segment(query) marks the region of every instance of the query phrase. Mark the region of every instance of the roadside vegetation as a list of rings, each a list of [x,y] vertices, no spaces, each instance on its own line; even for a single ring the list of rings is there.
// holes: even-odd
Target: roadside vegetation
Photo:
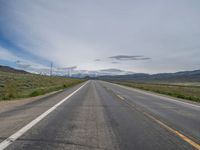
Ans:
[[[85,80],[77,79],[73,79],[61,77],[52,77],[39,75],[33,74],[14,73],[6,72],[1,72],[0,70],[0,101],[5,100],[7,100],[19,98],[31,97],[35,96],[42,95],[49,92],[55,91],[69,87],[75,85],[84,81]]]
[[[154,92],[171,96],[178,98],[186,99],[189,100],[197,102],[200,102],[200,86],[182,85],[165,84],[153,83],[139,83],[131,81],[114,81],[114,83],[115,83],[127,86],[144,90]]]

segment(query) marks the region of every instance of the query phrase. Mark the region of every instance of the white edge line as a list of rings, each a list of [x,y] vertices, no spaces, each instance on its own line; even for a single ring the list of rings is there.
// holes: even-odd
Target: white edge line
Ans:
[[[85,84],[84,84],[76,90],[62,100],[52,107],[43,113],[32,121],[25,126],[23,127],[19,130],[6,139],[0,143],[0,150],[4,150],[6,148],[21,136],[29,130],[40,121],[46,117],[46,116],[52,112],[59,106],[72,96],[88,83],[87,81]]]
[[[149,93],[149,92],[138,89],[133,88],[124,86],[122,85],[117,84],[108,82],[106,82],[112,84],[113,85],[120,86],[118,87],[125,88],[126,89],[135,91],[143,94],[152,96],[164,99],[164,100],[168,100],[173,101],[175,102],[184,104],[189,105],[193,107],[200,108],[200,106],[198,105],[193,104],[181,101],[182,100],[177,100],[172,98],[166,97],[165,96],[165,95],[160,96],[162,95],[157,95],[157,93],[153,94],[155,93]]]

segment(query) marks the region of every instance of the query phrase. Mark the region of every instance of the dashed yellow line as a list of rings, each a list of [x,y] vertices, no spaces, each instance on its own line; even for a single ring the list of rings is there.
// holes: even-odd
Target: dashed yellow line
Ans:
[[[124,99],[122,100],[125,100],[126,103],[134,109],[135,109],[143,113],[144,115],[153,120],[163,127],[167,129],[169,131],[173,133],[179,137],[183,140],[191,145],[198,150],[200,150],[200,144],[197,143],[192,140],[176,130],[170,127],[164,123],[153,116],[149,114],[146,112],[142,111],[139,109],[135,107]],[[120,96],[118,95],[117,95],[118,97]]]

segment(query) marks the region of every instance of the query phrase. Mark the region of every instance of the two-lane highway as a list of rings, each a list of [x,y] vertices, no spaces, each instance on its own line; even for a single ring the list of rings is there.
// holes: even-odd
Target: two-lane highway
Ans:
[[[192,104],[185,102],[180,102],[173,99],[155,95],[101,81],[88,81],[87,83],[76,86],[67,90],[37,101],[0,114],[0,149],[20,150],[33,149],[51,149],[86,150],[90,149],[115,150],[119,149],[124,150],[145,150],[179,150],[200,149],[199,145],[200,139],[200,109],[199,105]],[[18,137],[14,139],[8,139],[17,133]],[[33,124],[28,129],[21,131],[31,123]],[[6,140],[10,142],[3,148]]]

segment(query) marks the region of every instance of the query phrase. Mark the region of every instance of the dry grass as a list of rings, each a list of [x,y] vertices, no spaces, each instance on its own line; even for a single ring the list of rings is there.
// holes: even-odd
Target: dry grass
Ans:
[[[52,77],[39,75],[33,74],[19,74],[3,72],[0,72],[0,100],[6,100],[18,98],[28,97],[40,95],[50,92],[69,87],[70,86],[83,82],[83,80],[77,79],[72,79],[61,77]]]
[[[162,94],[169,95],[175,97],[189,100],[193,101],[200,102],[200,87],[198,86],[188,86],[178,85],[162,84],[144,83],[126,82],[121,81],[117,81],[113,83],[115,83],[131,87],[140,89],[154,92]]]

